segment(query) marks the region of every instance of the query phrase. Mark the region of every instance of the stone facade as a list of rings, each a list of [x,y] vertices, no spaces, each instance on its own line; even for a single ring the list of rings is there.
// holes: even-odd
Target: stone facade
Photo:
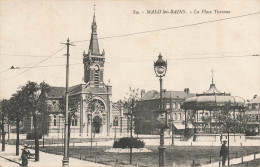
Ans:
[[[246,127],[246,129],[252,132],[254,132],[258,134],[260,134],[260,129],[259,125],[260,121],[260,97],[255,96],[253,99],[248,102],[246,112],[245,112],[248,117],[248,121]]]
[[[160,104],[160,93],[156,91],[153,90],[146,93],[143,89],[141,92],[141,99],[142,100],[138,101],[136,112],[137,110],[137,117],[135,126],[136,126],[135,132],[139,134],[159,134],[159,129],[157,123],[156,124],[158,117],[157,111],[159,110]],[[162,96],[163,98],[163,104],[162,109],[167,111],[167,123],[169,128],[166,130],[169,132],[173,130],[171,129],[183,130],[184,126],[183,122],[185,119],[185,115],[184,110],[180,108],[183,102],[184,102],[186,98],[195,96],[195,94],[191,93],[190,93],[188,88],[186,88],[185,91],[169,91],[163,90]],[[162,118],[165,118],[165,115],[162,115]]]
[[[70,118],[71,137],[84,137],[91,136],[91,133],[97,136],[105,137],[110,136],[114,136],[117,134],[122,136],[126,136],[128,132],[128,118],[124,112],[127,112],[122,105],[111,101],[112,97],[112,86],[104,83],[103,81],[105,58],[105,54],[104,50],[100,54],[97,35],[97,27],[95,15],[94,14],[93,20],[91,38],[88,51],[83,53],[84,74],[84,78],[80,84],[70,87],[69,88],[69,110],[72,104],[73,105],[75,114]],[[48,106],[48,119],[45,120],[47,127],[49,136],[62,137],[64,132],[64,108],[63,110],[60,103],[63,98],[64,100],[65,88],[63,87],[51,87],[51,91],[48,94],[48,98],[47,102]],[[29,131],[32,127],[28,126]],[[114,125],[113,122],[117,122]]]

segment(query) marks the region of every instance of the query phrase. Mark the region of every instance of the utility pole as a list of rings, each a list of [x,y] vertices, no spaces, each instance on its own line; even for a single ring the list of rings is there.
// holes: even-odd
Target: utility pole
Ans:
[[[130,133],[131,131],[130,138],[130,164],[132,164],[132,143],[133,133],[132,132],[133,128],[132,130],[133,124],[132,126],[133,116],[134,103],[134,99],[132,99],[132,104],[130,105],[132,105],[131,109],[130,120]]]
[[[68,100],[69,96],[68,95],[69,79],[69,56],[70,56],[69,52],[69,48],[70,44],[72,46],[76,46],[71,43],[70,42],[69,37],[67,40],[67,43],[62,43],[60,44],[65,44],[67,47],[67,56],[66,54],[67,58],[66,71],[66,87],[65,96],[66,100],[65,111],[65,126],[64,137],[65,135],[64,140],[64,155],[62,163],[62,167],[69,167],[69,158],[68,154],[69,148],[68,129],[69,128],[68,125]]]
[[[110,104],[109,100],[110,102],[109,97],[109,88],[110,80],[109,78],[108,83],[106,86],[107,90],[107,136],[111,135],[110,134]]]

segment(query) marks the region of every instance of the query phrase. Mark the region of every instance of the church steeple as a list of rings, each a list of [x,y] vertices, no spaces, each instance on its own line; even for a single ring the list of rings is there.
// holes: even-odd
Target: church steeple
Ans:
[[[92,54],[96,55],[100,54],[99,49],[98,39],[97,34],[97,27],[95,13],[95,7],[94,9],[94,13],[92,25],[92,30],[90,42],[89,46],[89,50],[91,53]]]
[[[102,53],[100,53],[99,48],[98,40],[97,35],[97,28],[95,12],[95,8],[94,7],[94,12],[92,24],[91,28],[92,30],[91,37],[90,41],[89,48],[88,52],[83,52],[84,73],[84,81],[85,83],[89,83],[90,86],[101,87],[104,85],[103,80],[104,68],[105,58],[105,54],[104,49]]]

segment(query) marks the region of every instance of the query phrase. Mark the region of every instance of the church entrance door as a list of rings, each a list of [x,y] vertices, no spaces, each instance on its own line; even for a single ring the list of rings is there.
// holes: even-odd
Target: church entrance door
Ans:
[[[95,134],[96,133],[100,133],[100,129],[102,125],[102,120],[99,116],[95,116],[93,119],[93,125]]]

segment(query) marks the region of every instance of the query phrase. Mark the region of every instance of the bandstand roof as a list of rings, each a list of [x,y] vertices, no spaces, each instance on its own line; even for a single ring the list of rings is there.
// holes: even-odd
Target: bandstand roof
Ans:
[[[236,96],[231,96],[230,93],[223,93],[218,90],[213,82],[212,83],[209,89],[201,94],[197,94],[196,97],[191,97],[186,99],[182,106],[183,109],[192,110],[210,110],[223,107],[228,104],[230,107],[237,108],[244,108],[245,106],[245,101],[243,98]]]

